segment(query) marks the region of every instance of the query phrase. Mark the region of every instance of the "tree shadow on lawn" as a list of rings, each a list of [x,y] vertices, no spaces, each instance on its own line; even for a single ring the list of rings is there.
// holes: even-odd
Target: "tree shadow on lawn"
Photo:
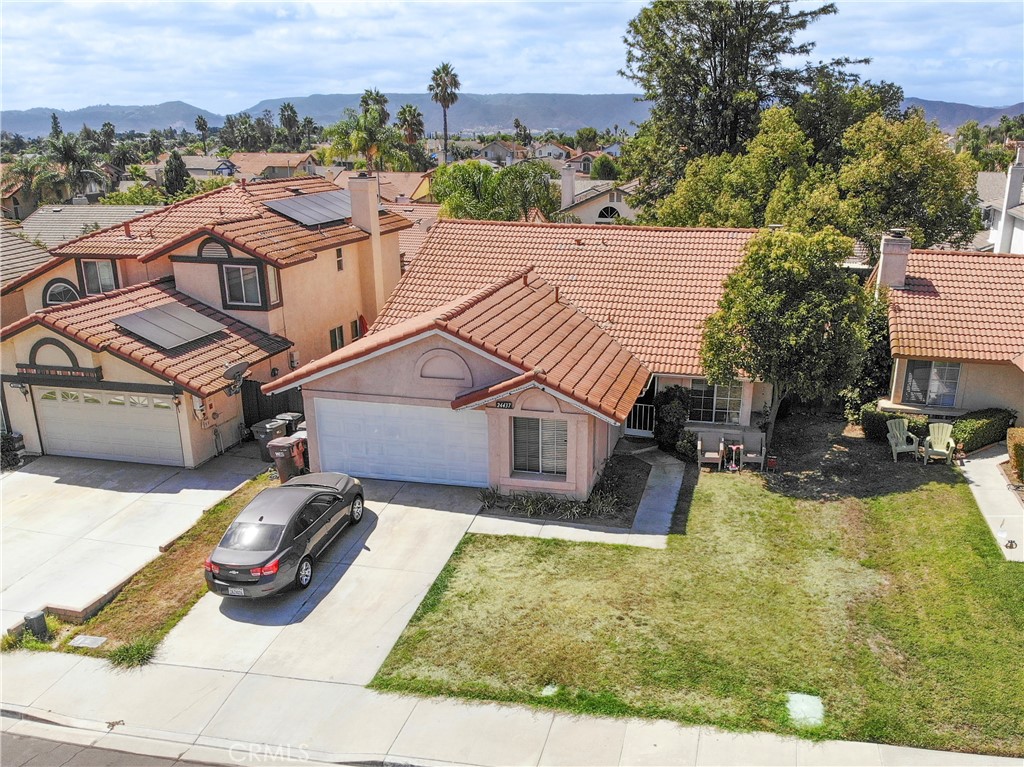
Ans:
[[[868,498],[912,491],[928,483],[959,484],[965,480],[950,466],[936,461],[927,464],[903,454],[894,464],[888,443],[878,443],[868,440],[859,426],[848,425],[842,418],[804,414],[794,414],[777,423],[771,453],[779,457],[779,471],[765,474],[767,487],[773,491],[794,498],[814,500],[833,500],[845,497]]]

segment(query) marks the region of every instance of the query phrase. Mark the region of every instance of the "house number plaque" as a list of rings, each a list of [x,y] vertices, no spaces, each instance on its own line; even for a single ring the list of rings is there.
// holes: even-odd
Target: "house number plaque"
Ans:
[[[500,400],[495,402],[495,407],[498,409],[512,409],[513,405],[512,401],[504,400],[502,401]]]

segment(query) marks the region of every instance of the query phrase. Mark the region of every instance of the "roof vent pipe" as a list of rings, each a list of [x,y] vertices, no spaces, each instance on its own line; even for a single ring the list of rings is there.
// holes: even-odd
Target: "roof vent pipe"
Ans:
[[[124,221],[124,228],[125,236],[129,238],[131,238],[132,237],[130,228],[130,224],[127,220],[125,223]]]

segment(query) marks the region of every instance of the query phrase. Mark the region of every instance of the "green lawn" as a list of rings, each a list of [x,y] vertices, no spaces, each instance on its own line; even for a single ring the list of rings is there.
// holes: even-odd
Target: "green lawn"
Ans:
[[[580,712],[659,717],[736,729],[796,732],[786,715],[785,694],[791,691],[821,695],[827,711],[825,726],[802,734],[1008,755],[1024,755],[1024,566],[1005,562],[960,476],[947,466],[888,461],[888,450],[842,431],[842,424],[794,418],[780,426],[781,475],[767,477],[704,473],[684,497],[685,534],[672,535],[666,551],[510,537],[468,536],[459,547],[373,682],[378,689],[522,702]],[[559,686],[553,697],[540,694],[547,684]]]

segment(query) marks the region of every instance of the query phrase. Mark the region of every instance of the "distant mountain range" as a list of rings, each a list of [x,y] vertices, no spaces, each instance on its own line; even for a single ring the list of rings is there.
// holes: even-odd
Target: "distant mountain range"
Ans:
[[[534,131],[554,130],[572,132],[583,126],[592,126],[600,130],[617,126],[625,129],[648,118],[648,105],[629,94],[481,94],[461,93],[457,102],[449,111],[449,133],[487,133],[512,130],[513,121],[517,118]],[[224,116],[178,101],[146,106],[98,105],[70,111],[47,108],[23,110],[3,110],[0,114],[0,129],[30,137],[44,135],[50,132],[50,114],[56,112],[65,130],[78,130],[83,123],[97,129],[106,121],[113,123],[119,131],[133,130],[142,132],[170,127],[194,130],[195,116],[203,114],[211,128],[223,125]],[[975,120],[984,125],[996,124],[1003,115],[1014,116],[1024,113],[1024,102],[1005,107],[982,107],[956,103],[909,98],[903,104],[923,107],[928,119],[937,121],[942,131],[951,132],[966,121]],[[336,122],[346,108],[358,108],[360,94],[315,95],[264,100],[245,110],[255,117],[267,108],[276,114],[281,104],[288,101],[294,104],[300,117],[310,116],[322,125]],[[427,132],[441,132],[441,110],[426,93],[388,93],[389,106],[393,116],[401,105],[411,102],[424,114]]]

